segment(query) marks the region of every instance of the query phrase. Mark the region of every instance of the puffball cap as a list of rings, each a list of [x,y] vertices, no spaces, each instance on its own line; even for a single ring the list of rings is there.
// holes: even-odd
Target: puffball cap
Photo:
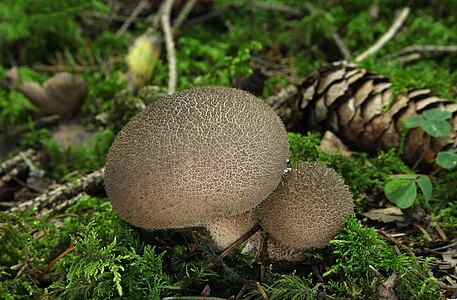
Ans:
[[[266,198],[277,187],[286,165],[289,147],[287,134],[283,123],[272,109],[263,101],[248,93],[237,89],[221,87],[203,87],[190,89],[161,99],[153,103],[130,120],[117,136],[107,156],[105,176],[105,189],[114,209],[126,220],[136,226],[150,229],[161,228],[179,228],[202,225],[215,219],[240,214],[254,207]]]
[[[314,162],[298,163],[287,175],[277,188],[261,205],[261,222],[266,232],[276,241],[287,247],[304,250],[328,246],[330,240],[336,236],[344,225],[346,219],[353,211],[353,202],[352,195],[342,176],[338,174],[335,170]]]

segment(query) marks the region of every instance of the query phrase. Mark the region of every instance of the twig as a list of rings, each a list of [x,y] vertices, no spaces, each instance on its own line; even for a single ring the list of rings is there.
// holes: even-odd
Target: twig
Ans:
[[[268,300],[268,297],[260,283],[261,282],[256,282],[256,285],[258,289],[261,294],[263,300]]]
[[[27,156],[25,153],[25,152],[20,151],[19,154],[28,167],[29,168],[30,176],[34,177],[36,176],[40,178],[44,176],[45,174],[46,173],[42,170],[37,168]]]
[[[333,39],[344,59],[344,60],[349,61],[351,60],[352,56],[350,49],[346,46],[339,34],[337,32],[333,32],[332,35],[332,37]]]
[[[241,298],[244,294],[247,289],[248,289],[249,285],[249,283],[244,283],[242,287],[238,293],[235,298],[235,300],[237,300],[241,299]]]
[[[19,167],[16,167],[12,169],[6,174],[0,177],[0,189],[2,188],[14,178],[18,178],[16,176],[23,171],[25,171],[27,167],[23,166]],[[24,186],[24,183],[20,184]]]
[[[1,163],[0,164],[0,174],[6,172],[10,169],[16,166],[22,161],[23,161],[23,156],[30,157],[35,156],[36,152],[34,149],[27,149],[26,151],[20,152],[20,153],[5,161]]]
[[[181,10],[179,14],[176,18],[173,23],[172,29],[173,35],[176,35],[177,32],[192,10],[198,0],[188,0],[185,4]]]
[[[116,33],[116,36],[122,36],[138,16],[149,4],[149,0],[141,0],[139,3],[132,12],[130,16],[128,18],[122,25]]]
[[[184,22],[184,24],[186,27],[197,24],[202,23],[214,18],[221,16],[221,11],[215,10],[217,11],[212,11],[208,13],[204,14],[188,20]]]
[[[69,253],[76,249],[77,246],[75,245],[68,248],[63,252],[60,254],[47,265],[44,270],[40,273],[40,277],[44,276],[55,263],[56,263],[62,258]]]
[[[92,189],[102,184],[103,180],[104,173],[104,169],[101,169],[77,179],[75,184],[70,182],[62,185],[54,189],[46,191],[45,193],[31,200],[24,202],[20,203],[18,206],[8,209],[7,212],[23,212],[29,209],[33,208],[44,209],[45,207],[58,205],[59,201],[72,197],[82,192],[87,190]]]
[[[415,224],[414,222],[413,226],[417,228],[426,238],[429,242],[433,241],[433,240],[429,234],[423,227],[418,224]]]
[[[457,246],[457,242],[452,242],[454,243],[451,243],[447,245],[440,247],[432,249],[434,251],[438,251],[445,250],[449,248]]]
[[[164,32],[167,55],[169,73],[168,90],[168,94],[170,95],[175,93],[176,89],[177,78],[176,65],[176,58],[172,33],[170,25],[170,18],[172,5],[174,0],[167,0],[163,5],[163,10],[161,16],[161,21],[163,32]]]
[[[350,49],[344,44],[343,40],[339,34],[335,31],[332,32],[332,37],[340,52],[345,60],[349,60],[352,56]],[[305,6],[308,11],[312,13],[316,11],[316,7],[312,4],[308,2],[306,2],[304,6]]]
[[[457,290],[457,287],[455,287],[447,285],[440,281],[437,282],[437,283],[439,287],[446,290],[450,290],[452,291]],[[424,275],[422,274],[418,271],[412,267],[410,266],[408,266],[408,269],[411,271],[422,280],[424,280],[429,279]]]
[[[260,229],[260,225],[256,225],[252,228],[246,233],[231,245],[220,254],[219,257],[221,259],[225,258],[228,255],[236,248],[246,241]]]
[[[252,236],[260,229],[260,225],[255,225],[255,226],[237,240],[218,255],[218,259],[222,259],[229,255],[232,251],[246,241]],[[211,268],[215,266],[215,262],[210,262],[206,267]]]
[[[274,11],[291,15],[298,17],[300,17],[304,15],[304,13],[302,9],[297,7],[288,6],[283,4],[278,4],[260,1],[256,1],[252,3],[254,4],[253,5],[259,8],[267,10]]]
[[[438,52],[446,52],[450,53],[457,52],[457,45],[448,45],[450,46],[442,45],[411,45],[384,57],[385,60],[389,60],[402,56],[409,54],[416,53]]]
[[[431,224],[435,229],[440,237],[443,241],[448,241],[448,239],[445,233],[441,227],[439,223],[440,222],[433,222],[435,221],[431,222]]]
[[[47,215],[61,211],[62,211],[67,208],[79,201],[82,197],[86,195],[86,193],[82,192],[84,193],[80,193],[74,197],[71,198],[63,201],[63,202],[52,203],[50,208],[44,208],[38,213],[37,218],[42,218]]]
[[[185,296],[181,297],[167,297],[161,299],[163,300],[227,300],[224,298],[213,297],[199,296]]]
[[[408,16],[410,12],[410,8],[405,6],[399,14],[395,19],[388,31],[383,35],[380,38],[377,42],[361,54],[356,57],[354,62],[361,62],[367,57],[375,53],[381,49],[384,45],[394,37],[405,21]]]
[[[294,85],[290,85],[285,88],[281,90],[278,94],[268,97],[265,101],[274,109],[276,109],[282,106],[285,102],[298,94],[298,90],[296,86]]]

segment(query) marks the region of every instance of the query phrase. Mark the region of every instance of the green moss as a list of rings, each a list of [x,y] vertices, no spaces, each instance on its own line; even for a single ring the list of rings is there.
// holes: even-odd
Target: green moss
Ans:
[[[304,135],[293,133],[289,133],[290,152],[290,164],[294,165],[302,161],[316,161],[333,168],[342,175],[354,196],[359,207],[362,207],[368,203],[361,203],[362,197],[367,194],[374,196],[380,194],[389,176],[396,173],[411,173],[411,169],[401,160],[395,148],[385,153],[381,152],[377,156],[371,157],[366,153],[352,152],[352,159],[344,158],[340,153],[334,155],[321,151],[319,147],[320,143],[320,135],[314,132],[310,132]]]
[[[379,238],[375,230],[367,227],[361,226],[354,216],[347,220],[346,226],[343,230],[331,243],[334,249],[336,263],[323,275],[330,280],[325,291],[330,294],[335,294],[341,297],[349,297],[355,299],[378,298],[377,286],[394,272],[398,272],[398,279],[393,288],[397,295],[401,295],[401,299],[435,299],[439,298],[438,287],[434,278],[430,278],[430,280],[423,281],[414,274],[411,268],[422,271],[422,266],[418,265],[415,259],[404,254],[398,255],[394,249],[385,242]],[[384,278],[379,278],[370,270],[370,266],[377,270]]]

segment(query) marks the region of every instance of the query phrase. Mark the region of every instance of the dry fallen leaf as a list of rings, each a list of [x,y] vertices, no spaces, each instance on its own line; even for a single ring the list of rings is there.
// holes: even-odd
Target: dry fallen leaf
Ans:
[[[390,222],[401,222],[405,221],[405,219],[402,212],[400,208],[396,207],[387,207],[389,208],[375,209],[374,209],[362,214],[370,219],[387,223]]]
[[[397,300],[398,298],[392,288],[393,288],[394,285],[397,277],[397,274],[395,270],[394,270],[390,277],[383,283],[379,285],[378,289],[379,299],[382,300]]]
[[[30,81],[26,81],[21,84],[19,73],[17,67],[14,67],[8,71],[6,78],[2,81],[2,85],[7,88],[13,89],[21,93],[33,104],[38,108],[32,114],[35,118],[50,115],[58,115],[64,118],[68,117],[75,113],[77,109],[86,96],[88,91],[87,83],[79,76],[65,72],[56,74],[50,78],[41,85],[36,82]]]

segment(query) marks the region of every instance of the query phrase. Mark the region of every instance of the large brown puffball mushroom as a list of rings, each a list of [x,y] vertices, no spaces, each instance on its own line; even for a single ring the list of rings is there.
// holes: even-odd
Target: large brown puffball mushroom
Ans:
[[[330,240],[335,237],[343,226],[347,217],[353,212],[353,204],[352,195],[342,177],[335,170],[313,162],[299,164],[291,170],[273,193],[261,205],[261,222],[264,229],[269,235],[268,254],[272,259],[289,259],[298,257],[307,249],[326,247]]]
[[[164,98],[153,103],[133,118],[129,122],[118,134],[107,156],[105,179],[105,188],[112,205],[122,218],[139,227],[150,229],[182,228],[205,225],[249,211],[266,198],[277,187],[286,166],[289,145],[286,131],[282,122],[273,110],[263,101],[248,93],[237,89],[221,87],[204,87],[191,89]],[[221,226],[222,230],[232,230],[227,227]],[[246,228],[240,225],[232,228]]]

